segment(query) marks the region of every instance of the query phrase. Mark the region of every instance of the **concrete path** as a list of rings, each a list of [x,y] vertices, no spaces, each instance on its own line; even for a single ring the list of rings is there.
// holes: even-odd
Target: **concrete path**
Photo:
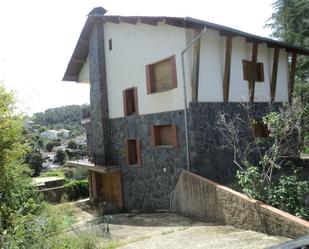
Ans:
[[[172,249],[206,248],[208,249],[227,248],[231,249],[250,248],[258,249],[261,248],[265,248],[287,241],[287,238],[268,236],[264,234],[239,229],[229,226],[219,226],[202,223],[195,223],[193,227],[190,227],[184,230],[176,230],[169,233],[163,233],[135,243],[128,244],[119,248],[126,249],[155,249],[159,248]]]

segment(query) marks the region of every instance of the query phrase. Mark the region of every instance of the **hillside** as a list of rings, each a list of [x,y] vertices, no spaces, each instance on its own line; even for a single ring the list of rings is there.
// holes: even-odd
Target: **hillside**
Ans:
[[[34,114],[32,119],[35,125],[42,130],[43,129],[56,129],[54,130],[65,129],[70,130],[78,135],[84,133],[84,129],[81,124],[81,120],[83,115],[83,110],[89,109],[89,105],[69,105],[60,107],[47,109],[46,111]]]

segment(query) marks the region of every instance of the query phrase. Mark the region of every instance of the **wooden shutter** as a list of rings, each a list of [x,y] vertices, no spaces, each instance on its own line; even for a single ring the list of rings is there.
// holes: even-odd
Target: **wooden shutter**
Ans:
[[[176,60],[175,55],[171,57],[171,62],[172,78],[172,87],[175,88],[177,87],[177,73],[176,64]]]
[[[152,65],[147,65],[146,68],[146,73],[147,89],[147,93],[148,95],[152,93],[153,91],[152,73]]]
[[[172,142],[172,146],[176,148],[178,146],[177,137],[177,128],[176,124],[172,124],[174,125],[171,125],[171,130]]]
[[[137,87],[134,87],[134,98],[135,110],[135,114],[136,114],[140,113],[138,111],[138,96]]]
[[[139,139],[137,139],[136,142],[136,149],[137,159],[137,163],[140,167],[142,163],[141,158],[141,144]]]
[[[256,74],[256,81],[263,82],[264,82],[264,74],[263,63],[257,63]]]
[[[243,60],[243,79],[248,81],[250,77],[249,77],[251,69],[251,62],[246,60]]]
[[[124,116],[127,116],[128,114],[127,101],[126,92],[124,89],[123,94],[123,104],[124,112]]]

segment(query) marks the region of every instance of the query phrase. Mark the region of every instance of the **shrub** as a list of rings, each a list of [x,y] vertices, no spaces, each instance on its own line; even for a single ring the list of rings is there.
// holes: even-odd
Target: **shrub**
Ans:
[[[44,177],[52,176],[65,177],[65,171],[62,169],[55,169],[48,171],[41,174],[41,176],[46,176]]]
[[[55,158],[54,162],[57,163],[64,164],[67,158],[65,151],[64,151],[60,149],[59,148],[56,152]]]
[[[80,180],[70,179],[65,185],[65,191],[68,196],[69,199],[71,200],[75,200],[79,198],[83,198],[87,197],[89,193],[88,186],[88,180]]]

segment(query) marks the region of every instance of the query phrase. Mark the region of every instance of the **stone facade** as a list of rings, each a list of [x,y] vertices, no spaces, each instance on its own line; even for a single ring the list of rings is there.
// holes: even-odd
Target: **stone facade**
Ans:
[[[110,150],[109,159],[112,163],[121,167],[123,176],[122,179],[123,189],[124,207],[130,209],[169,209],[169,205],[170,195],[174,188],[180,173],[186,167],[184,122],[183,111],[172,111],[174,112],[159,113],[139,116],[135,115],[124,118],[113,119],[110,121],[111,127],[110,133],[112,142]],[[177,124],[177,136],[178,144],[177,148],[155,147],[150,143],[150,127],[154,125],[164,125],[167,124]],[[142,166],[127,165],[125,158],[125,139],[139,139],[141,143],[141,156]]]
[[[240,115],[241,118],[245,119],[247,112],[243,106],[239,103],[235,103],[231,102],[227,103],[206,103],[196,102],[194,103],[190,103],[190,122],[189,122],[191,162],[191,171],[199,175],[203,176],[221,183],[228,184],[233,182],[236,172],[236,168],[233,162],[233,154],[231,151],[222,148],[223,143],[221,135],[214,127],[216,122],[217,116],[220,112],[226,114],[227,119]],[[269,103],[251,103],[253,104],[248,104],[250,117],[261,118],[272,110],[278,110],[279,104],[270,105]],[[240,134],[242,140],[247,140],[250,136],[248,127],[244,126],[243,130]]]

